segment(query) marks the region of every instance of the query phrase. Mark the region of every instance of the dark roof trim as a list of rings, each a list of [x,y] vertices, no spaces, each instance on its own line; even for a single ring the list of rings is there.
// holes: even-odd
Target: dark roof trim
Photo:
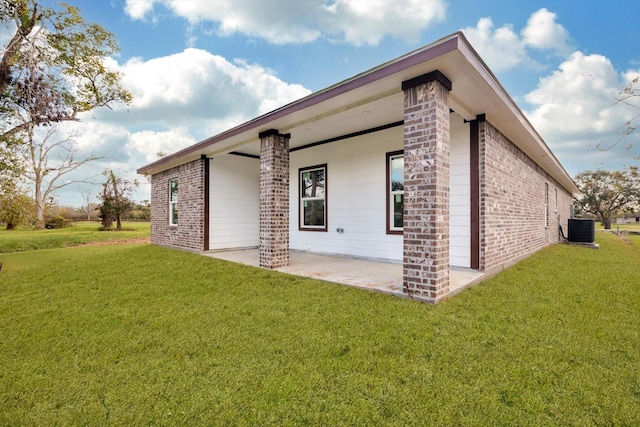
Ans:
[[[405,121],[400,121],[391,123],[373,128],[368,129],[328,139],[311,143],[297,147],[292,148],[288,151],[293,152],[317,146],[342,140],[364,135],[384,130],[403,125]]]
[[[259,138],[261,139],[265,138],[269,136],[280,136],[284,137],[288,139],[292,136],[290,133],[284,134],[280,134],[278,130],[276,129],[270,129],[266,131],[264,131],[259,133]]]
[[[234,155],[244,157],[260,160],[260,156],[258,155],[256,155],[245,153],[234,151],[233,151],[228,153],[231,155]]]
[[[406,81],[402,82],[402,91],[407,90],[433,81],[437,81],[450,91],[452,90],[452,83],[443,73],[438,70],[433,71]]]
[[[404,125],[404,121],[399,121],[360,131],[328,139],[307,144],[289,149],[289,152],[293,152],[318,146],[342,140],[360,136]],[[260,156],[234,151],[228,154],[256,159],[260,159]]]

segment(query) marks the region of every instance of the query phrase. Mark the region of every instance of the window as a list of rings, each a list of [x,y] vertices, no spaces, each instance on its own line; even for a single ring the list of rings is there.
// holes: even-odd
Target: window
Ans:
[[[403,228],[404,192],[404,155],[402,150],[397,152],[387,153],[387,234],[402,234]]]
[[[545,224],[547,228],[549,225],[549,184],[545,182]]]
[[[171,179],[169,182],[169,221],[170,225],[178,225],[178,179]]]
[[[322,231],[327,231],[327,205],[326,201],[327,191],[327,169],[326,164],[307,168],[299,169],[300,189],[300,210],[299,227],[301,230]]]

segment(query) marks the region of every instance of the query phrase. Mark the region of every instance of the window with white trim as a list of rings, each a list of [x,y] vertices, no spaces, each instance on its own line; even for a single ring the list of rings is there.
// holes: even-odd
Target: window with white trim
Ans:
[[[401,234],[403,230],[404,189],[404,155],[403,151],[387,153],[387,234]]]
[[[299,169],[300,201],[300,209],[299,226],[300,230],[321,231],[327,231],[327,205],[326,201],[327,193],[327,164]]]
[[[169,180],[169,224],[178,226],[178,178],[173,179]]]

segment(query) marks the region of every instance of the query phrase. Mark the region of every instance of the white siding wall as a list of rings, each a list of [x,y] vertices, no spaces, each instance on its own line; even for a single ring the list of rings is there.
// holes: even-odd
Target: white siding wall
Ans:
[[[293,152],[290,156],[290,245],[291,249],[402,261],[402,235],[386,235],[386,153],[403,149],[402,126],[391,129]],[[259,160],[232,155],[224,155],[210,160],[210,250],[237,248],[257,247],[259,240]],[[454,266],[470,267],[469,127],[457,114],[451,114],[450,264]],[[327,163],[328,232],[299,231],[299,168]],[[344,229],[343,233],[336,232],[338,228]]]
[[[470,126],[458,115],[454,113],[451,115],[450,182],[450,265],[461,267],[470,267],[470,144]]]
[[[402,261],[402,235],[386,235],[386,153],[403,149],[403,127],[397,127],[387,130],[319,146],[291,153],[290,230],[290,247],[294,249]],[[470,190],[469,169],[470,165],[469,128],[457,114],[451,114],[450,256],[450,265],[464,267],[470,267]],[[328,232],[299,231],[299,168],[327,163]],[[338,228],[344,229],[343,233],[336,232]]]
[[[223,155],[210,160],[210,249],[215,250],[236,248],[257,247],[259,243],[259,160],[233,155]]]
[[[291,249],[402,261],[402,235],[386,235],[386,153],[403,149],[403,130],[401,126],[374,133],[293,152],[290,157],[291,164],[290,199],[291,216],[290,225],[290,245]],[[328,232],[299,231],[299,168],[327,163],[328,225]],[[343,233],[336,232],[338,228],[344,229]]]

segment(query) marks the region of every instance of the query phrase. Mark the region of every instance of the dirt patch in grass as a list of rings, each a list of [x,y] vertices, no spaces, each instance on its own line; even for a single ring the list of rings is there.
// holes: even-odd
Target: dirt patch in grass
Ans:
[[[96,246],[115,245],[124,244],[145,243],[149,243],[151,238],[136,238],[119,240],[105,241],[97,241],[93,242],[74,245],[73,244],[67,245],[68,247],[75,246],[85,247],[86,246]]]

